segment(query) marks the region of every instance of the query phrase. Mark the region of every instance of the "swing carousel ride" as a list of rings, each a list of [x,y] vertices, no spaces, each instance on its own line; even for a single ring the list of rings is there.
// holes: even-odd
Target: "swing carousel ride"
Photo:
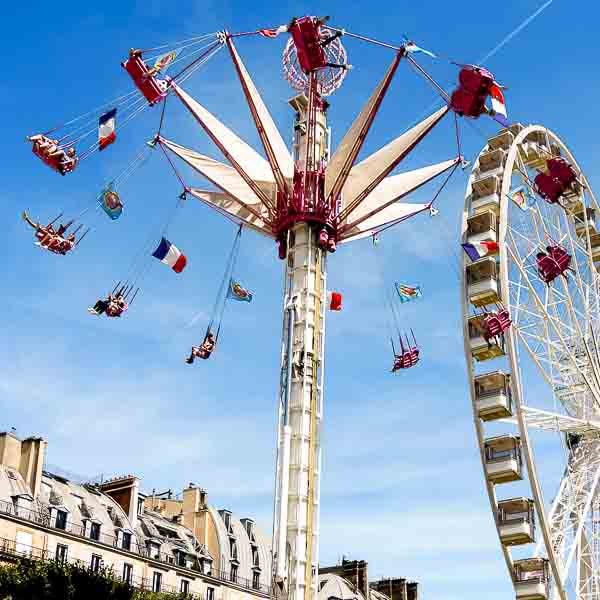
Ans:
[[[472,251],[487,247],[490,256],[465,265],[468,275],[466,307],[473,304],[480,312],[468,317],[468,335],[474,330],[483,342],[475,349],[467,336],[467,354],[481,360],[503,355],[507,338],[513,377],[513,394],[523,445],[514,436],[501,440],[514,453],[524,451],[530,468],[533,463],[526,444],[526,423],[550,427],[560,422],[526,410],[514,389],[519,383],[515,351],[520,319],[537,317],[538,337],[546,334],[545,356],[537,348],[533,354],[553,384],[564,366],[563,396],[569,415],[557,426],[571,434],[572,470],[589,469],[588,448],[594,447],[592,424],[600,381],[594,334],[591,290],[595,282],[592,217],[569,190],[590,190],[570,155],[553,135],[542,128],[508,129],[502,87],[488,70],[476,65],[458,65],[458,85],[449,94],[417,60],[438,58],[409,40],[395,45],[330,26],[328,19],[307,16],[275,28],[238,33],[218,32],[147,50],[132,49],[121,65],[135,87],[131,92],[60,127],[28,138],[35,156],[58,174],[73,176],[91,156],[115,143],[117,115],[120,130],[149,105],[160,118],[157,131],[124,170],[108,183],[92,204],[115,221],[124,211],[118,188],[158,147],[183,188],[178,202],[192,197],[239,225],[203,343],[193,347],[187,363],[209,358],[217,345],[226,300],[251,301],[253,295],[233,277],[243,228],[275,240],[279,258],[285,262],[272,574],[274,594],[307,600],[317,596],[317,587],[325,326],[326,309],[341,310],[341,294],[326,291],[327,258],[341,244],[372,236],[374,244],[380,233],[422,213],[435,214],[434,204],[457,167],[466,165],[460,153],[459,118],[491,117],[505,127],[479,158],[469,186],[464,244]],[[265,155],[248,145],[184,88],[185,81],[223,49],[229,55]],[[292,149],[287,147],[235,45],[254,35],[267,42],[286,34],[282,72],[296,94],[289,102],[295,114]],[[357,162],[368,135],[397,72],[404,67],[433,87],[442,105],[375,152]],[[389,66],[332,154],[327,120],[331,95],[345,82],[351,68],[342,39],[377,47],[391,57]],[[576,563],[599,549],[598,537],[582,537],[583,523],[571,518],[575,506],[558,501],[548,519],[540,519],[545,546],[552,568],[554,586],[562,600],[566,600],[564,580],[575,551],[559,566],[558,553],[566,554],[567,540],[577,539]],[[520,236],[509,244],[507,196],[512,189],[511,175],[516,168],[541,170],[533,185],[525,174],[525,183],[550,204],[528,225],[545,247],[532,259]],[[187,110],[227,162],[222,162],[178,143],[165,134],[165,109],[168,98]],[[86,210],[54,229],[62,214],[45,226],[23,214],[41,248],[62,256],[74,250],[89,230],[79,235]],[[125,278],[89,310],[91,314],[118,318],[131,306],[147,268],[139,257]],[[445,120],[450,122],[446,138],[453,146],[443,161],[398,173],[392,173]],[[400,372],[418,365],[420,352],[414,332],[397,330],[392,371]],[[186,267],[186,256],[165,237],[166,227],[153,256],[179,273]],[[519,599],[546,600],[548,590],[538,587],[533,595],[520,594],[517,582],[526,567],[511,560],[506,544],[504,549]],[[188,186],[177,164],[197,173],[211,184],[210,189]],[[432,182],[437,186],[426,202],[405,202],[407,196]],[[419,287],[396,283],[400,303],[420,297]],[[545,140],[552,160],[534,162],[529,154]],[[472,294],[476,274],[483,282],[493,281],[496,292]],[[477,413],[477,428],[484,458],[490,450]],[[486,411],[485,418],[512,417],[509,405],[506,410]],[[503,190],[486,188],[486,177],[493,174]],[[484,380],[473,372],[474,390],[487,389]],[[492,505],[496,507],[494,484],[501,480],[487,479]],[[554,523],[561,521],[571,536],[555,534]],[[508,374],[489,374],[492,382],[508,382]],[[587,567],[580,566],[579,575],[595,582]],[[501,236],[488,238],[487,223],[494,234],[499,221]],[[496,208],[480,199],[497,194]],[[535,509],[544,510],[534,484]],[[526,294],[534,269],[539,269],[536,282]],[[594,591],[590,597],[600,598],[597,583],[588,583]],[[577,227],[577,236],[566,237],[570,227]],[[584,485],[569,478],[567,488]],[[493,255],[500,245],[500,267]],[[513,289],[521,304],[513,303]]]

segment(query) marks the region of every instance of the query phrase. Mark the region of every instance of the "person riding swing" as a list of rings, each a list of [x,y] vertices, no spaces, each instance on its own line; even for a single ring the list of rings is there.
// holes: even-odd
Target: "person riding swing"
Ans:
[[[195,358],[205,359],[205,360],[209,358],[214,350],[216,344],[216,340],[213,334],[209,331],[207,333],[203,342],[200,346],[193,346],[189,357],[184,360],[188,364],[193,364]]]

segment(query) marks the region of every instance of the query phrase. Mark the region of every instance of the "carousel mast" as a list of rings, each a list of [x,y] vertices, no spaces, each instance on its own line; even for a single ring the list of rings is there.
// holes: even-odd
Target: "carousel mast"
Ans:
[[[284,308],[279,416],[279,445],[278,450],[274,550],[274,582],[291,598],[309,600],[317,594],[320,471],[321,459],[320,434],[323,402],[324,342],[326,277],[326,252],[318,242],[320,226],[307,222],[299,222],[288,230],[284,293]],[[296,114],[294,130],[294,158],[298,175],[307,183],[309,173],[326,163],[328,150],[328,135],[324,103],[313,85],[308,99],[304,94],[289,101]],[[311,186],[310,181],[304,187],[303,203],[313,207],[319,201],[317,186]]]

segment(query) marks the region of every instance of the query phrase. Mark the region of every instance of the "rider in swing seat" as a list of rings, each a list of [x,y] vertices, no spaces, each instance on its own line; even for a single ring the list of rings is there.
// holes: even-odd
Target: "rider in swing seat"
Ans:
[[[193,346],[189,357],[185,359],[187,364],[192,364],[195,358],[208,359],[213,351],[216,345],[216,341],[213,334],[209,331],[206,336],[203,342],[200,346]]]

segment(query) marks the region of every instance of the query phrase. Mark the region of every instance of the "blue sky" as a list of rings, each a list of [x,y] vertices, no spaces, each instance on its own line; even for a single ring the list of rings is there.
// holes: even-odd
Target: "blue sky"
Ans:
[[[282,263],[277,260],[274,244],[249,232],[243,236],[238,273],[256,295],[253,303],[228,307],[220,348],[210,362],[189,368],[182,361],[190,345],[202,337],[234,233],[232,225],[192,201],[178,211],[167,234],[189,257],[189,268],[179,277],[160,264],[152,264],[137,302],[124,320],[94,319],[85,308],[123,276],[148,236],[157,235],[181,188],[158,153],[120,189],[127,207],[121,220],[112,223],[97,214],[90,233],[75,254],[62,258],[40,252],[19,215],[24,208],[41,220],[81,211],[156,130],[159,109],[150,109],[120,133],[117,145],[85,162],[75,174],[61,178],[33,158],[24,137],[82,113],[132,88],[120,65],[130,47],[145,47],[227,28],[240,31],[286,23],[292,15],[331,13],[334,25],[397,43],[405,32],[423,46],[463,62],[476,62],[542,3],[507,0],[499,7],[478,2],[368,3],[267,2],[248,5],[238,0],[204,2],[153,0],[97,2],[32,3],[4,6],[6,44],[17,56],[6,63],[0,99],[7,156],[3,176],[7,244],[0,271],[5,282],[0,354],[0,426],[49,439],[49,462],[84,475],[134,473],[143,478],[143,489],[181,489],[191,480],[207,488],[212,503],[255,518],[270,532],[279,354]],[[339,250],[329,261],[329,287],[344,293],[344,312],[328,315],[321,560],[330,565],[342,554],[369,560],[371,576],[403,576],[421,581],[425,599],[509,598],[513,592],[501,558],[482,481],[464,369],[456,248],[466,175],[460,172],[441,198],[438,218],[423,216],[385,234],[376,253],[368,240]],[[511,118],[522,122],[547,124],[567,141],[593,184],[599,180],[592,170],[600,159],[595,110],[600,90],[596,69],[600,42],[590,34],[599,12],[590,2],[580,4],[575,18],[572,4],[557,0],[486,64],[509,89],[506,95]],[[223,52],[188,82],[187,90],[255,146],[257,140],[227,57]],[[413,327],[422,346],[423,362],[403,376],[393,377],[382,288],[395,279],[422,284],[425,298],[402,309],[403,324]],[[331,98],[330,123],[337,143],[391,59],[387,52],[347,40],[345,44],[354,67],[341,90]],[[435,94],[408,69],[401,69],[365,149],[372,152],[429,110]],[[287,139],[292,115],[285,102],[293,94],[279,75],[282,40],[246,39],[237,46]],[[164,134],[217,156],[184,109],[170,101]],[[452,132],[448,122],[406,164],[414,167],[452,156]],[[536,438],[548,498],[552,493],[561,453],[557,438]],[[497,127],[491,121],[479,121],[475,127],[462,126],[465,156],[473,157]],[[433,73],[450,88],[456,70],[446,62],[429,64]]]

